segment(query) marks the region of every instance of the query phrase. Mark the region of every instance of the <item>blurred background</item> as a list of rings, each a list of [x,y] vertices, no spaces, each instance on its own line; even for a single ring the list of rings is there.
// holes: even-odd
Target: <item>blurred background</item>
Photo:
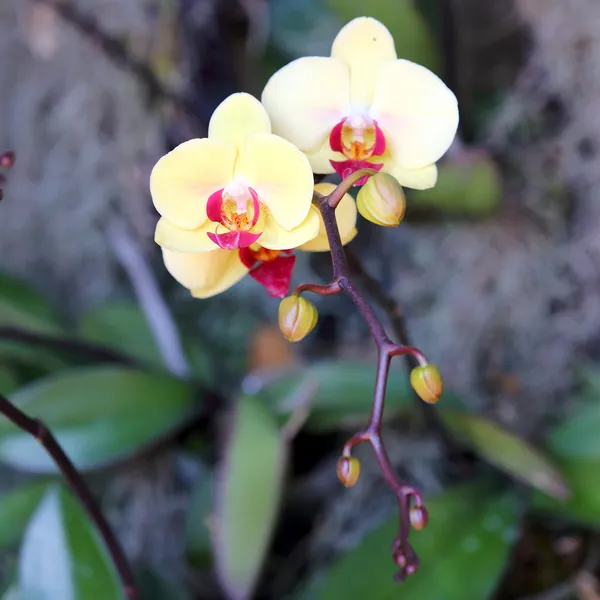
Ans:
[[[0,4],[0,151],[15,151],[0,201],[0,391],[31,415],[43,418],[88,480],[134,565],[146,600],[260,599],[549,600],[600,600],[600,333],[600,3],[596,0],[6,0]],[[228,94],[242,90],[258,96],[270,75],[295,57],[327,54],[341,25],[362,14],[380,19],[394,34],[398,55],[423,64],[438,74],[457,95],[461,114],[460,134],[441,164],[437,188],[407,193],[408,215],[398,230],[383,230],[363,221],[350,248],[402,309],[412,341],[442,370],[447,390],[439,405],[440,420],[452,444],[416,410],[405,370],[399,360],[390,374],[385,439],[396,471],[428,498],[430,525],[411,537],[422,562],[419,573],[401,586],[394,584],[390,547],[396,529],[395,499],[383,481],[367,447],[359,449],[363,472],[358,485],[346,491],[335,477],[335,465],[345,440],[367,423],[375,371],[374,352],[366,327],[346,298],[317,298],[320,320],[312,336],[296,348],[284,343],[275,325],[277,304],[249,277],[218,298],[196,301],[167,274],[152,236],[157,219],[148,191],[149,172],[159,157],[184,140],[205,135],[211,113]],[[122,598],[114,569],[90,521],[61,485],[56,469],[36,443],[0,418],[0,586],[4,600],[110,600]],[[293,283],[329,280],[329,255],[300,255]]]

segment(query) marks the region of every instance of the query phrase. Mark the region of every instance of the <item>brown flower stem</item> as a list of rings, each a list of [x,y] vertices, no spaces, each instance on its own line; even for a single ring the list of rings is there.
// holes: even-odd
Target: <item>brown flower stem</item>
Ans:
[[[366,300],[351,278],[351,272],[341,240],[335,214],[335,208],[343,196],[355,182],[366,175],[371,175],[377,172],[372,169],[364,169],[354,173],[348,177],[327,197],[315,192],[314,201],[321,213],[329,243],[333,269],[333,277],[330,285],[305,284],[296,288],[296,292],[306,291],[326,295],[343,292],[348,295],[363,317],[378,349],[378,363],[371,414],[366,428],[352,437],[344,446],[343,455],[349,457],[355,445],[365,442],[370,443],[384,478],[397,497],[399,506],[399,526],[398,533],[392,545],[393,560],[400,569],[395,579],[402,580],[418,569],[418,559],[409,542],[411,501],[418,505],[423,504],[421,495],[415,488],[399,479],[395,472],[387,454],[381,435],[386,389],[391,359],[398,355],[411,355],[419,364],[428,365],[427,357],[417,349],[407,344],[393,342],[389,337],[371,305]]]
[[[0,394],[0,412],[16,426],[33,437],[43,446],[54,461],[68,485],[94,523],[104,542],[118,572],[125,596],[129,600],[139,600],[131,567],[120,544],[98,506],[82,476],[63,450],[60,445],[42,421],[30,418],[15,406],[5,397]]]
[[[404,313],[392,296],[388,295],[381,283],[370,274],[364,267],[360,259],[351,248],[347,248],[345,252],[350,271],[359,278],[369,296],[382,308],[389,320],[395,336],[401,344],[410,347],[411,343],[406,324]],[[443,424],[434,405],[423,403],[415,392],[414,397],[426,427],[438,435],[447,450],[454,451],[458,448],[456,443]],[[415,365],[415,354],[405,353],[409,357],[406,366],[409,373]],[[423,366],[422,360],[418,362]]]
[[[338,185],[336,189],[331,192],[328,197],[328,203],[330,207],[335,209],[345,194],[361,179],[366,176],[375,175],[378,171],[375,169],[365,168],[356,171],[347,177]]]

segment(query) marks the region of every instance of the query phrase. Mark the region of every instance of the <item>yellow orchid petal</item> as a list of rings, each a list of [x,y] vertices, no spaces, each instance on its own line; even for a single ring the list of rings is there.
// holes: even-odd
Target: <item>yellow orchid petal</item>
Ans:
[[[192,230],[201,226],[207,219],[206,206],[209,195],[224,187],[232,180],[236,154],[236,147],[228,142],[204,138],[190,140],[181,144],[160,159],[153,168],[150,178],[150,189],[154,205],[160,214],[179,227]]]
[[[271,133],[271,125],[269,117],[263,105],[254,97],[246,93],[234,93],[227,98],[217,107],[210,120],[208,134],[209,138],[233,143],[238,147],[242,145],[244,138],[248,135],[256,133]]]
[[[424,67],[406,60],[398,60],[383,65],[379,70],[373,103],[370,114],[378,123],[384,134],[391,153],[395,161],[409,169],[417,169],[435,163],[447,151],[455,136],[459,120],[457,101],[451,90],[433,73]]]
[[[216,222],[208,221],[199,228],[194,230],[188,230],[182,229],[173,224],[165,218],[161,218],[158,222],[155,233],[155,242],[162,247],[177,252],[188,253],[207,252],[215,250],[217,246],[207,235],[208,232],[214,232],[217,227]]]
[[[263,91],[261,99],[270,117],[274,133],[290,141],[302,151],[311,152],[319,149],[327,139],[334,125],[343,118],[350,100],[350,79],[348,66],[342,60],[320,57],[304,57],[293,61],[275,73],[269,80]]]
[[[247,137],[239,155],[235,168],[235,177],[246,181],[258,193],[260,201],[264,203],[279,226],[289,231],[299,226],[306,218],[311,206],[313,191],[313,175],[307,157],[291,143],[275,135],[269,134],[255,134]]]
[[[423,168],[410,170],[403,167],[397,164],[386,164],[382,170],[389,173],[397,179],[401,186],[414,189],[422,190],[434,187],[437,181],[437,168],[435,164],[429,165]]]
[[[355,202],[350,194],[345,194],[336,209],[336,218],[343,246],[351,241],[356,235],[357,210]],[[318,235],[314,238],[298,248],[305,251],[328,251],[330,248],[324,226],[323,220],[317,208],[313,206],[313,210],[318,214],[320,226]],[[315,190],[324,195],[328,195],[337,187],[331,183],[321,183],[314,186]]]
[[[320,174],[330,174],[335,172],[335,170],[329,160],[338,160],[336,161],[344,160],[344,157],[341,153],[335,152],[330,147],[329,139],[328,137],[320,149],[312,153],[305,153],[311,166],[313,173]]]
[[[387,62],[394,61],[397,57],[394,40],[389,31],[381,22],[369,17],[360,17],[351,21],[340,30],[333,43],[331,56],[342,60],[350,67],[351,98],[352,102],[368,105],[372,102],[375,90],[377,74],[380,66]]]
[[[289,231],[287,231],[278,225],[277,222],[268,215],[257,224],[257,229],[264,228],[264,231],[258,241],[260,245],[268,249],[275,250],[285,250],[295,248],[311,240],[317,236],[319,232],[321,220],[318,210],[312,205],[309,212],[305,220],[297,227]]]
[[[180,284],[189,289],[194,297],[201,298],[206,298],[222,292],[231,287],[241,279],[248,271],[239,258],[238,250],[226,250],[218,249],[211,252],[193,253],[177,253],[163,248],[163,260],[168,271]]]

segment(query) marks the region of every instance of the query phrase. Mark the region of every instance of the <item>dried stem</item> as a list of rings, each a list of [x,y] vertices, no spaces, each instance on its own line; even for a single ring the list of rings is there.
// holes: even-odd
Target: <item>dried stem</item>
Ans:
[[[370,443],[384,478],[397,497],[399,506],[399,531],[392,545],[393,560],[400,569],[395,579],[400,581],[418,569],[418,559],[409,542],[411,504],[422,507],[423,501],[421,495],[415,488],[399,479],[391,464],[381,437],[381,431],[388,374],[392,357],[400,355],[412,356],[420,365],[428,364],[427,358],[416,348],[404,343],[395,343],[390,339],[375,312],[351,279],[351,272],[341,240],[335,214],[335,208],[343,196],[355,182],[366,175],[372,175],[375,171],[371,169],[362,169],[346,178],[328,197],[315,193],[314,200],[322,215],[330,247],[333,267],[333,278],[329,285],[304,284],[296,288],[295,293],[307,291],[323,295],[331,295],[342,291],[348,295],[363,317],[378,349],[378,361],[373,401],[370,418],[366,428],[349,439],[343,450],[343,455],[349,457],[354,446],[364,442]]]
[[[30,418],[15,406],[5,397],[0,394],[0,412],[15,425],[32,436],[43,446],[54,461],[65,480],[97,528],[104,541],[119,574],[125,596],[129,600],[138,600],[139,596],[136,589],[132,570],[121,546],[93,497],[82,476],[70,460],[52,434],[42,421]]]

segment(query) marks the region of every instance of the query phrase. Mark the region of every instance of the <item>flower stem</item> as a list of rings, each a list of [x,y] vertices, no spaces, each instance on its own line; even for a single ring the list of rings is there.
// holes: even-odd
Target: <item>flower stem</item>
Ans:
[[[328,295],[343,292],[348,295],[361,314],[378,349],[378,363],[371,414],[366,428],[349,439],[343,449],[343,456],[350,456],[353,446],[367,441],[371,445],[384,478],[397,497],[399,506],[399,526],[398,533],[392,545],[393,560],[400,569],[395,579],[402,580],[418,569],[418,559],[409,542],[410,524],[410,510],[412,501],[419,505],[423,504],[420,493],[412,486],[400,480],[394,471],[386,451],[381,435],[386,389],[391,359],[398,355],[411,355],[418,364],[428,364],[427,358],[417,349],[405,343],[396,344],[390,339],[372,307],[352,280],[350,267],[341,240],[335,214],[335,208],[343,196],[355,181],[372,171],[371,169],[358,171],[347,178],[328,196],[315,193],[314,201],[321,213],[329,243],[333,268],[332,282],[328,285],[305,284],[296,288],[296,292],[308,291],[323,295]]]
[[[32,419],[15,406],[5,397],[0,394],[0,412],[15,425],[33,437],[43,446],[54,461],[68,485],[94,523],[104,542],[118,572],[125,596],[129,600],[135,600],[139,599],[130,565],[120,544],[100,509],[82,476],[63,450],[58,442],[43,422],[37,419]]]

